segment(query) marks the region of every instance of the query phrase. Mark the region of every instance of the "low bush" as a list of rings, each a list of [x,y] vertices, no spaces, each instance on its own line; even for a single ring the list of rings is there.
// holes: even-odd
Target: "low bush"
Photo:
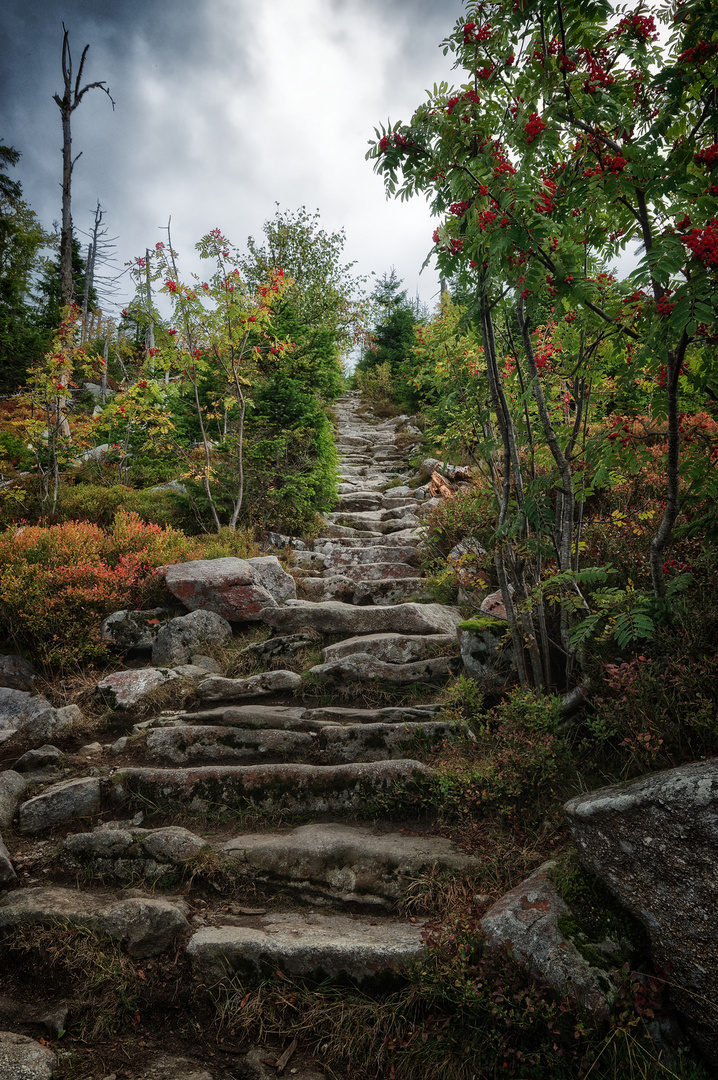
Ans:
[[[136,514],[120,513],[108,529],[78,520],[48,527],[34,526],[8,531],[0,537],[0,633],[15,648],[29,652],[42,663],[53,668],[70,669],[82,663],[103,658],[108,651],[99,638],[99,624],[106,615],[119,608],[151,606],[163,597],[163,585],[156,571],[160,565],[202,557],[201,544],[173,529],[143,523]]]

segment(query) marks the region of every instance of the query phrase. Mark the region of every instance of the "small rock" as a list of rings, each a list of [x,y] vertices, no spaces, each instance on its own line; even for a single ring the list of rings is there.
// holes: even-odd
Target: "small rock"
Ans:
[[[60,1038],[66,1030],[67,1020],[69,1009],[67,1005],[60,1004],[52,1009],[38,1020],[46,1029],[52,1038]]]
[[[8,886],[15,882],[16,878],[16,874],[11,859],[10,854],[0,835],[0,886]]]
[[[84,756],[93,756],[103,752],[103,745],[97,741],[80,747],[77,753]]]
[[[480,609],[480,613],[485,614],[497,619],[507,620],[508,618],[501,590],[499,589],[487,596],[482,603]],[[509,583],[509,591],[512,596],[514,590],[512,585]]]
[[[51,766],[57,766],[64,758],[63,752],[57,747],[51,744],[47,744],[36,749],[29,750],[16,761],[13,766],[14,771],[20,773],[33,772]]]
[[[128,736],[121,736],[113,743],[108,746],[111,753],[115,754],[119,754],[125,751],[128,743]]]
[[[101,640],[112,644],[125,651],[149,651],[162,624],[171,618],[174,613],[164,606],[145,610],[120,610],[109,615],[101,624]]]

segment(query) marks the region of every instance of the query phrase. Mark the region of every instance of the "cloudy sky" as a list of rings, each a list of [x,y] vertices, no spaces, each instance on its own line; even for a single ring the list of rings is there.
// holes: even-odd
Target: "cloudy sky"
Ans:
[[[96,201],[100,200],[111,236],[117,236],[118,265],[166,236],[161,230],[171,214],[174,246],[180,250],[184,270],[192,266],[191,249],[201,235],[217,225],[240,247],[276,209],[319,208],[326,229],[346,228],[346,260],[357,259],[359,272],[381,274],[394,265],[410,294],[432,304],[438,287],[435,272],[419,269],[431,245],[432,224],[425,201],[386,201],[381,180],[364,157],[376,123],[408,119],[432,83],[455,77],[439,46],[463,11],[460,0],[202,0],[7,0],[0,16],[0,139],[23,154],[12,175],[22,183],[25,197],[47,228],[60,218],[61,142],[60,114],[52,96],[61,90],[62,21],[67,26],[76,68],[84,45],[91,44],[82,83],[105,79],[117,108],[97,89],[87,94],[73,116],[73,153],[82,152],[73,177],[73,216],[77,230],[89,229]]]

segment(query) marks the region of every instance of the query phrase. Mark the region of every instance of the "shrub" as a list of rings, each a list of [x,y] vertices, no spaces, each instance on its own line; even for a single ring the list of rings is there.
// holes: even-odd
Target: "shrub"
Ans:
[[[160,565],[201,557],[201,546],[175,530],[141,522],[135,514],[120,513],[109,530],[86,522],[72,521],[49,527],[34,526],[6,532],[0,539],[0,632],[18,648],[33,652],[43,664],[67,669],[105,656],[108,648],[99,640],[99,624],[106,615],[119,608],[149,606],[161,598],[164,589],[156,570]]]

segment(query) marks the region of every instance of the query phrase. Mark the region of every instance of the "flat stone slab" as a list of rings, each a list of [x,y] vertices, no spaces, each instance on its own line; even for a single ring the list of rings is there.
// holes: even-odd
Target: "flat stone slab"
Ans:
[[[388,663],[366,653],[356,653],[343,657],[337,658],[311,668],[308,674],[324,684],[335,682],[384,682],[399,685],[439,681],[447,677],[451,672],[451,657],[440,657],[407,663]]]
[[[152,729],[147,733],[146,747],[149,758],[181,765],[198,762],[246,759],[260,759],[264,757],[285,759],[294,754],[301,756],[312,750],[317,736],[304,732],[265,729],[261,730],[247,729],[235,726],[183,725],[177,727]]]
[[[322,651],[323,661],[327,662],[359,653],[367,654],[385,662],[401,664],[421,660],[440,650],[457,649],[457,634],[436,634],[414,635],[385,633],[381,634],[356,636],[326,647]]]
[[[201,699],[211,701],[225,701],[270,694],[280,691],[289,691],[297,689],[301,684],[301,676],[288,670],[278,670],[258,674],[242,679],[230,679],[217,676],[213,676],[201,682],[197,688],[197,694]]]
[[[336,601],[329,601],[315,604],[309,601],[293,601],[281,608],[264,610],[261,616],[263,621],[284,633],[297,632],[305,627],[326,635],[343,634],[350,636],[358,634],[395,633],[418,634],[453,634],[461,616],[457,609],[437,604],[423,604],[411,603],[382,607],[357,607]]]
[[[352,762],[368,762],[405,758],[407,747],[413,737],[420,737],[429,744],[435,746],[455,738],[455,725],[440,721],[426,720],[419,722],[351,724],[327,727],[318,734],[317,740],[322,762],[328,764],[340,764]]]
[[[177,714],[175,718],[165,721],[159,717],[151,726],[165,726],[179,722],[191,725],[207,723],[213,725],[261,730],[272,729],[284,731],[311,732],[319,731],[335,722],[328,719],[312,717],[309,710],[299,707],[275,705],[246,705],[242,706],[227,706],[202,712]]]
[[[262,918],[259,926],[202,928],[190,940],[186,949],[196,975],[209,983],[216,983],[237,973],[260,975],[263,971],[280,969],[290,974],[320,977],[344,975],[360,983],[370,978],[404,966],[420,954],[423,948],[422,925],[417,923],[381,922],[337,916],[292,913],[268,915]]]
[[[9,928],[29,924],[53,925],[58,922],[85,926],[99,930],[120,943],[130,955],[140,957],[157,955],[173,945],[178,935],[189,928],[186,918],[187,906],[181,901],[136,897],[121,899],[103,894],[53,887],[15,890],[0,900],[0,928]]]
[[[19,831],[23,833],[35,833],[67,821],[91,815],[99,811],[101,802],[99,779],[94,777],[82,777],[60,782],[47,788],[40,794],[21,804],[19,810]]]
[[[305,716],[314,720],[341,724],[352,723],[396,723],[421,722],[430,719],[440,711],[442,707],[439,703],[419,706],[398,706],[375,709],[369,709],[341,706],[328,706],[307,710]]]
[[[378,544],[370,546],[334,547],[329,551],[324,553],[324,565],[328,568],[340,570],[377,563],[384,565],[389,563],[416,564],[417,556],[415,547],[408,545],[401,547],[400,545],[392,546],[384,544]]]
[[[115,804],[146,798],[159,805],[202,812],[209,808],[245,809],[249,805],[270,811],[284,811],[290,813],[323,813],[364,808],[376,795],[391,792],[399,782],[410,782],[413,777],[431,775],[433,770],[417,761],[401,760],[330,766],[298,764],[275,764],[164,769],[128,768],[113,776],[115,787],[112,797]]]
[[[386,906],[401,898],[412,880],[433,869],[461,872],[478,865],[480,860],[462,853],[450,840],[439,837],[408,836],[399,832],[377,834],[370,828],[355,827],[337,823],[302,825],[289,833],[244,834],[227,841],[222,850],[227,854],[249,865],[262,874],[265,881],[286,884],[305,893],[342,901]]]

